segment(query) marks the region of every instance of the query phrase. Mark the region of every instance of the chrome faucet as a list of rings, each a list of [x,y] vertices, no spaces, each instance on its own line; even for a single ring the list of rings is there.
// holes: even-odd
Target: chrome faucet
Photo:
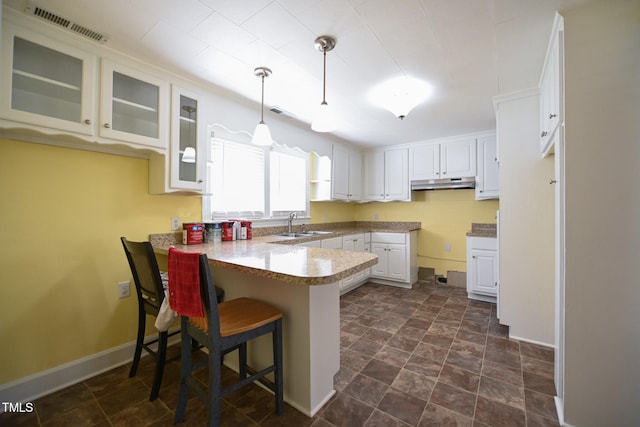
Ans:
[[[296,214],[295,212],[291,212],[288,217],[288,233],[291,234],[292,232],[292,222],[295,217],[296,219]]]

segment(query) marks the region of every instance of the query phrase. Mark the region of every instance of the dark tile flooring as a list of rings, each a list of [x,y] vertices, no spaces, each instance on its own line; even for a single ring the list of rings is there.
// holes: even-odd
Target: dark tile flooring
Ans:
[[[283,417],[274,415],[273,396],[257,386],[252,385],[226,396],[223,406],[222,426],[346,426],[421,426],[558,426],[554,403],[553,351],[548,348],[508,339],[506,328],[497,323],[494,304],[468,300],[463,289],[421,281],[411,290],[367,284],[341,297],[341,369],[335,379],[336,394],[312,420],[287,405]],[[0,426],[172,426],[177,399],[179,359],[168,363],[158,401],[149,402],[148,397],[153,375],[153,359],[144,357],[136,377],[128,378],[128,364],[34,401],[35,411],[29,414],[0,414]],[[206,420],[206,407],[193,396],[187,407],[185,426],[203,426]],[[174,357],[180,347],[173,345],[169,351]],[[199,378],[206,380],[206,367]],[[233,375],[229,369],[224,376]]]

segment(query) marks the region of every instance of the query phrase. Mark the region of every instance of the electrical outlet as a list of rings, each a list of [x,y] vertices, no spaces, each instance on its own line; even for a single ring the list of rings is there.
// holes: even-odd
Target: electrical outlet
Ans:
[[[180,217],[174,216],[175,217],[171,217],[171,229],[172,231],[176,231],[180,229]]]
[[[444,248],[445,252],[450,252],[451,250],[451,244],[449,243],[445,243]]]
[[[379,216],[377,212],[375,213],[374,213],[373,217],[375,221],[376,219],[376,222],[379,218]]]
[[[118,285],[118,298],[122,299],[130,296],[130,283],[129,281],[125,281],[123,282],[119,282]]]

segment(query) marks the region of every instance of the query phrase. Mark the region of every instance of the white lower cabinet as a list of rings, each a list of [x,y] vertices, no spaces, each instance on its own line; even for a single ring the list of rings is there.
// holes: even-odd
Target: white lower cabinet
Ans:
[[[323,248],[338,249],[342,249],[343,247],[343,237],[331,237],[333,238],[329,238],[321,240],[321,247]]]
[[[371,281],[379,283],[409,288],[417,279],[418,266],[417,265],[417,232],[413,231],[408,233],[398,233],[376,232],[371,232],[371,253],[378,255],[378,263],[371,268]]]
[[[340,281],[340,293],[343,294],[356,288],[367,282],[370,275],[370,269],[366,269],[359,272]],[[365,235],[369,235],[369,233],[359,233],[352,235],[346,235],[342,237],[342,249],[351,251],[362,252],[366,251],[365,246]]]
[[[467,292],[469,298],[483,301],[494,302],[496,301],[498,283],[497,254],[497,239],[492,237],[467,237]]]

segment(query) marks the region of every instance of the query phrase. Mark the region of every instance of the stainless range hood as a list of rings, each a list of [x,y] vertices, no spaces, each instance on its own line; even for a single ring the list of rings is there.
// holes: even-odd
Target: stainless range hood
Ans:
[[[428,180],[415,180],[411,181],[411,190],[418,191],[444,189],[471,189],[475,188],[475,177],[469,177],[467,178],[452,178]]]

